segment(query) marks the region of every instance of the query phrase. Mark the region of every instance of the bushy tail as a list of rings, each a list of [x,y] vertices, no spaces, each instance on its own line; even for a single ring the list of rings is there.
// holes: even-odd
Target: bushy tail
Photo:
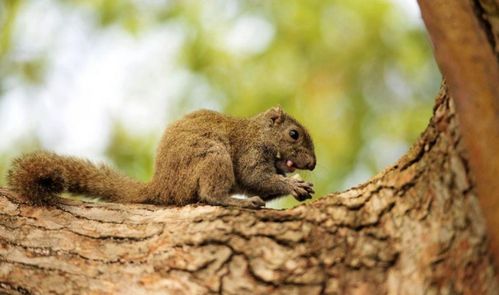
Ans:
[[[147,200],[147,185],[127,177],[103,165],[95,165],[89,161],[47,152],[36,152],[19,157],[14,160],[7,176],[10,189],[18,193],[22,197],[34,204],[41,204],[54,202],[59,194],[63,192],[99,197],[105,200],[122,203],[135,202],[143,202]]]

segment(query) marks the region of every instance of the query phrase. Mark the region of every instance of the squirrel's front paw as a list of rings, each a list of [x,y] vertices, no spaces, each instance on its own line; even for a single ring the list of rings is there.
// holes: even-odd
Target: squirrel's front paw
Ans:
[[[290,178],[288,178],[288,182],[291,186],[291,191],[290,193],[299,201],[303,201],[311,198],[314,192],[313,188],[313,184],[300,179]]]

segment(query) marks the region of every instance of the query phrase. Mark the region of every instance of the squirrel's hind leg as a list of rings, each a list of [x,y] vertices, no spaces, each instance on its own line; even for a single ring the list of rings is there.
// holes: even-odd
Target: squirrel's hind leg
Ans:
[[[228,153],[222,152],[216,152],[208,154],[199,165],[199,181],[198,194],[201,202],[211,205],[229,206],[242,207],[256,209],[265,206],[265,202],[261,198],[257,196],[245,199],[237,199],[230,196],[231,191],[235,184],[235,177],[231,159]]]

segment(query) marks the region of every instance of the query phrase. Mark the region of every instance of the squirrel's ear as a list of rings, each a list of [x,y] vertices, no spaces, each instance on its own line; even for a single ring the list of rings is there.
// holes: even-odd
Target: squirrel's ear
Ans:
[[[265,116],[271,120],[273,125],[282,123],[284,120],[284,112],[280,106],[279,106],[268,109],[265,113]]]
[[[284,112],[280,106],[276,106],[266,111],[266,117],[267,117],[271,120],[274,125],[282,123],[284,120]]]

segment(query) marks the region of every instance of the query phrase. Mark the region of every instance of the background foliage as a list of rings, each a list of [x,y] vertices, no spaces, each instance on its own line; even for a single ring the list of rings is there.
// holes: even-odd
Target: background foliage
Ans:
[[[416,4],[409,1],[371,0],[251,1],[247,0],[185,1],[92,0],[56,1],[1,0],[0,5],[0,133],[0,172],[4,175],[12,158],[22,152],[42,148],[108,161],[130,175],[145,180],[152,176],[154,148],[165,125],[192,110],[205,107],[240,116],[249,116],[275,105],[281,105],[309,128],[315,141],[319,165],[314,172],[301,174],[316,184],[316,197],[357,184],[393,162],[407,150],[427,124],[440,78],[432,58],[431,49],[420,20]],[[271,204],[277,207],[296,205],[290,197]]]

